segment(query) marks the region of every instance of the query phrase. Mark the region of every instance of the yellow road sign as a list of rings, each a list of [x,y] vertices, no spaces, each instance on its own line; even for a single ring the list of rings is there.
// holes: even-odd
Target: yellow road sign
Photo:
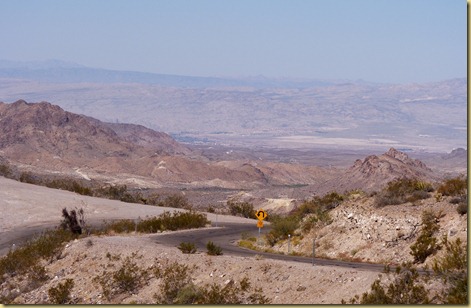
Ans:
[[[260,220],[257,222],[257,226],[258,228],[262,228],[263,226],[263,222],[264,221]]]
[[[267,213],[262,209],[260,211],[259,209],[256,213],[256,216],[258,220],[262,221],[263,220],[267,217]]]

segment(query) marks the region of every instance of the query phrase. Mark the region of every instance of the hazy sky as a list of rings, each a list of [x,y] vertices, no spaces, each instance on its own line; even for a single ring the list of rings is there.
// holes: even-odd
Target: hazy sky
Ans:
[[[466,76],[467,61],[466,46],[466,0],[185,0],[40,0],[0,0],[0,59],[25,61],[55,59],[74,62],[92,67],[197,76],[251,76],[319,78],[324,79],[362,79],[375,82],[426,82]]]

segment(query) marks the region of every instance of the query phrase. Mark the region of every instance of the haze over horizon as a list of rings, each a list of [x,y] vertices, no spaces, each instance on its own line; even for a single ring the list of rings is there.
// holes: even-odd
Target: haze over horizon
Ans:
[[[0,35],[3,45],[9,47],[0,49],[0,59],[15,61],[43,61],[49,59],[58,59],[97,68],[189,76],[216,77],[244,77],[255,76],[315,79],[343,79],[385,83],[424,83],[466,77],[466,3],[462,1],[416,0],[412,1],[230,1],[221,2],[208,0],[194,1],[128,1],[124,0],[109,2],[85,1],[7,1],[0,2]]]

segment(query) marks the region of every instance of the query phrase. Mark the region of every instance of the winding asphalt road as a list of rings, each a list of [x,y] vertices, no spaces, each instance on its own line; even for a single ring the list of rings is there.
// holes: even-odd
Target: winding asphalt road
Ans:
[[[299,262],[313,264],[313,258],[280,254],[255,251],[237,246],[237,241],[241,239],[242,232],[248,232],[252,234],[256,237],[259,235],[254,221],[253,225],[237,223],[220,223],[217,228],[213,222],[213,229],[190,230],[181,232],[162,234],[157,235],[153,238],[154,242],[163,245],[174,247],[178,246],[182,242],[194,242],[198,249],[202,251],[206,250],[206,245],[209,240],[221,247],[224,254],[234,255],[246,257],[251,257],[255,255],[261,255],[267,258],[273,259]],[[378,264],[363,263],[314,258],[314,265],[331,266],[335,266],[349,268],[354,268],[358,270],[376,271],[380,272],[384,270],[384,265]],[[262,235],[268,232],[270,228],[263,228]]]
[[[254,222],[253,224],[243,223],[223,222],[219,222],[218,226],[213,222],[212,228],[196,229],[165,233],[156,234],[150,238],[157,244],[173,247],[177,246],[182,242],[190,242],[194,243],[200,251],[205,251],[207,242],[211,241],[222,248],[224,254],[241,256],[246,257],[252,257],[255,255],[261,255],[267,258],[281,260],[300,262],[316,266],[335,266],[360,270],[382,272],[385,266],[381,264],[376,264],[344,261],[318,258],[305,257],[254,251],[237,246],[237,241],[240,239],[243,232],[247,232],[256,237],[258,236],[258,229]],[[6,254],[11,247],[13,243],[21,243],[33,237],[46,229],[54,227],[58,225],[50,223],[26,228],[18,229],[7,232],[1,234],[0,245],[0,256]],[[95,228],[100,224],[99,220],[91,223]],[[262,235],[269,231],[269,227],[262,229]],[[391,270],[394,271],[395,267],[391,265]]]

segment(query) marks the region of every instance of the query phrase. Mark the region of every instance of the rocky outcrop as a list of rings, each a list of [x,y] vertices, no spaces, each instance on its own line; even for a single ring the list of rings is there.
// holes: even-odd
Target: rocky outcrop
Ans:
[[[392,148],[382,155],[371,155],[362,160],[358,159],[354,163],[346,172],[334,180],[329,182],[333,187],[337,187],[337,191],[345,191],[355,189],[361,189],[367,191],[371,191],[378,190],[394,179],[403,177],[423,179],[430,181],[438,178],[431,169],[427,167],[424,163],[416,159],[412,159],[405,153]]]

